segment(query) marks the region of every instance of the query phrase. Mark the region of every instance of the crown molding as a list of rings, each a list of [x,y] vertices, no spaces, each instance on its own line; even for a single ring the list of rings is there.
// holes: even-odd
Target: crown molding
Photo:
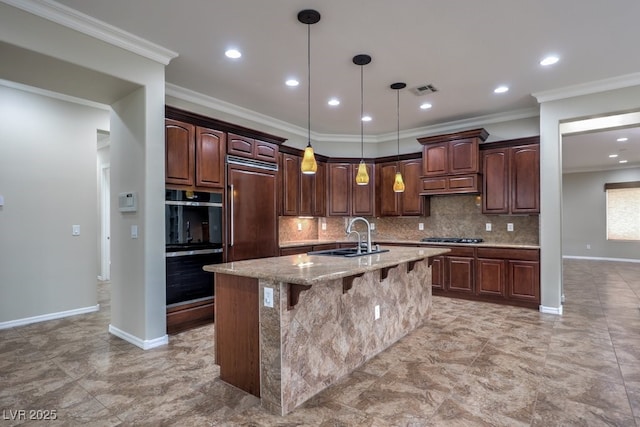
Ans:
[[[79,32],[147,58],[166,66],[173,59],[179,54],[170,50],[87,15],[51,0],[0,0],[4,3]]]
[[[634,73],[625,75],[586,83],[579,84],[551,90],[531,94],[536,98],[539,103],[547,102],[602,92],[640,85],[640,73]]]
[[[306,138],[308,133],[307,129],[289,123],[227,102],[222,100],[169,83],[165,83],[165,94],[172,97],[229,114],[283,131]],[[464,128],[479,127],[489,124],[528,118],[539,116],[539,107],[534,107],[502,113],[481,116],[401,131],[400,139],[421,137],[431,135],[454,132]],[[348,134],[320,134],[316,132],[311,132],[312,141],[331,143],[360,142],[360,135]],[[395,141],[397,136],[396,131],[383,134],[364,136],[364,143],[382,143]]]
[[[108,105],[89,100],[68,95],[44,89],[26,85],[19,83],[2,79],[0,79],[0,86],[3,86],[19,90],[60,100],[107,111],[111,111],[111,107]]]

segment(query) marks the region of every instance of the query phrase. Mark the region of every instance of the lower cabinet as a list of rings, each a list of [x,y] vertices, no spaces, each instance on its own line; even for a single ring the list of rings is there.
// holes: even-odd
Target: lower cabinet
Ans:
[[[435,258],[432,265],[432,289],[434,295],[445,296],[496,302],[533,308],[537,308],[540,302],[540,276],[539,249],[533,249],[472,247],[456,247],[449,247],[451,252]]]
[[[324,243],[326,244],[308,245],[290,247],[286,247],[280,248],[280,256],[288,256],[292,255],[305,254],[312,251],[316,251],[334,249],[338,248],[338,243]]]

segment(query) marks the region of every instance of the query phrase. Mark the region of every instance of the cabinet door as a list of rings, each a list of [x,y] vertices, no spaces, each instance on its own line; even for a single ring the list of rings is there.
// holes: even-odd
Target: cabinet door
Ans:
[[[224,188],[224,156],[226,148],[226,136],[224,132],[214,130],[201,127],[196,127],[196,186],[212,188]]]
[[[511,153],[511,212],[515,214],[518,213],[540,213],[539,200],[540,163],[539,156],[539,144],[532,144],[527,146],[513,147]]]
[[[503,214],[509,212],[509,166],[508,149],[495,149],[493,150],[487,150],[482,154],[483,168],[483,181],[482,214]]]
[[[328,166],[328,180],[329,216],[350,216],[350,203],[352,182],[351,165],[347,163],[330,163]]]
[[[296,246],[298,247],[294,247],[280,248],[280,256],[288,256],[302,254],[306,254],[306,253],[311,251],[312,250],[312,246]]]
[[[400,199],[399,194],[393,191],[393,185],[396,173],[398,169],[396,162],[391,163],[377,164],[377,182],[379,202],[379,214],[382,216],[396,216],[400,215],[400,208],[399,203]]]
[[[446,284],[449,291],[468,293],[473,293],[474,273],[473,268],[474,258],[464,257],[453,257],[449,256],[447,259]]]
[[[172,184],[194,186],[195,154],[195,126],[174,120],[166,119],[165,122],[165,183]]]
[[[420,178],[422,165],[422,159],[403,160],[400,164],[401,173],[405,184],[405,192],[399,193],[400,203],[400,215],[407,216],[419,216],[425,214],[425,204],[424,197],[420,196],[420,192],[422,183]]]
[[[432,272],[432,289],[444,290],[444,262],[445,256],[439,256],[434,258],[431,266]]]
[[[477,259],[477,269],[476,292],[477,295],[486,295],[504,297],[506,291],[505,280],[506,282],[505,264],[505,260],[493,259]]]
[[[299,215],[299,208],[298,204],[300,195],[300,159],[296,156],[288,154],[283,154],[281,163],[282,191],[283,215],[295,216]]]
[[[254,156],[255,159],[274,163],[277,162],[279,150],[278,145],[259,140],[254,141],[255,146],[253,150]]]
[[[300,182],[299,201],[298,203],[299,207],[299,216],[313,216],[314,214],[315,190],[316,174],[302,174],[299,168],[300,163],[298,163],[298,170]]]
[[[322,162],[317,162],[317,170],[315,175],[314,184],[314,205],[313,216],[321,216],[323,217],[327,215],[326,209],[327,187],[327,182],[326,184],[327,176],[327,167],[326,163]]]
[[[540,289],[539,266],[539,262],[531,261],[516,261],[510,260],[508,263],[508,268],[507,272],[508,276],[507,281],[508,297],[511,299],[527,301],[538,303],[540,302]]]
[[[447,153],[448,144],[446,141],[441,143],[429,144],[425,144],[423,148],[423,156],[422,163],[423,165],[422,176],[440,176],[448,173],[448,151]]]
[[[462,174],[477,173],[479,172],[478,155],[478,143],[476,138],[449,141],[448,160],[448,174]]]
[[[234,134],[229,132],[227,139],[227,153],[233,155],[243,157],[254,158],[254,139]]]
[[[352,169],[351,186],[352,184],[351,211],[351,215],[356,216],[373,216],[375,208],[375,177],[373,164],[366,164],[367,172],[369,176],[369,183],[366,185],[357,185],[355,179],[357,172],[358,165],[353,164]]]

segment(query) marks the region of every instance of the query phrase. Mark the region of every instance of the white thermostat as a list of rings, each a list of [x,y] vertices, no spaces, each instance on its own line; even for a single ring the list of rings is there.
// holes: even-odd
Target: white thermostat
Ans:
[[[137,211],[137,205],[138,207],[137,198],[137,193],[133,192],[127,192],[123,193],[120,193],[118,199],[119,212],[133,212]]]

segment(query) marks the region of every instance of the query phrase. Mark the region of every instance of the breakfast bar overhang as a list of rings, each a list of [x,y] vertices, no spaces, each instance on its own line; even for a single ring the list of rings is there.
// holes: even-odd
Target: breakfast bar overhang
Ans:
[[[275,414],[285,415],[302,403],[348,374],[429,319],[431,312],[431,259],[449,251],[445,249],[412,247],[390,247],[388,252],[349,257],[339,257],[308,254],[257,259],[205,266],[204,270],[215,273],[215,313],[216,363],[220,365],[220,379],[259,397],[264,408]]]

